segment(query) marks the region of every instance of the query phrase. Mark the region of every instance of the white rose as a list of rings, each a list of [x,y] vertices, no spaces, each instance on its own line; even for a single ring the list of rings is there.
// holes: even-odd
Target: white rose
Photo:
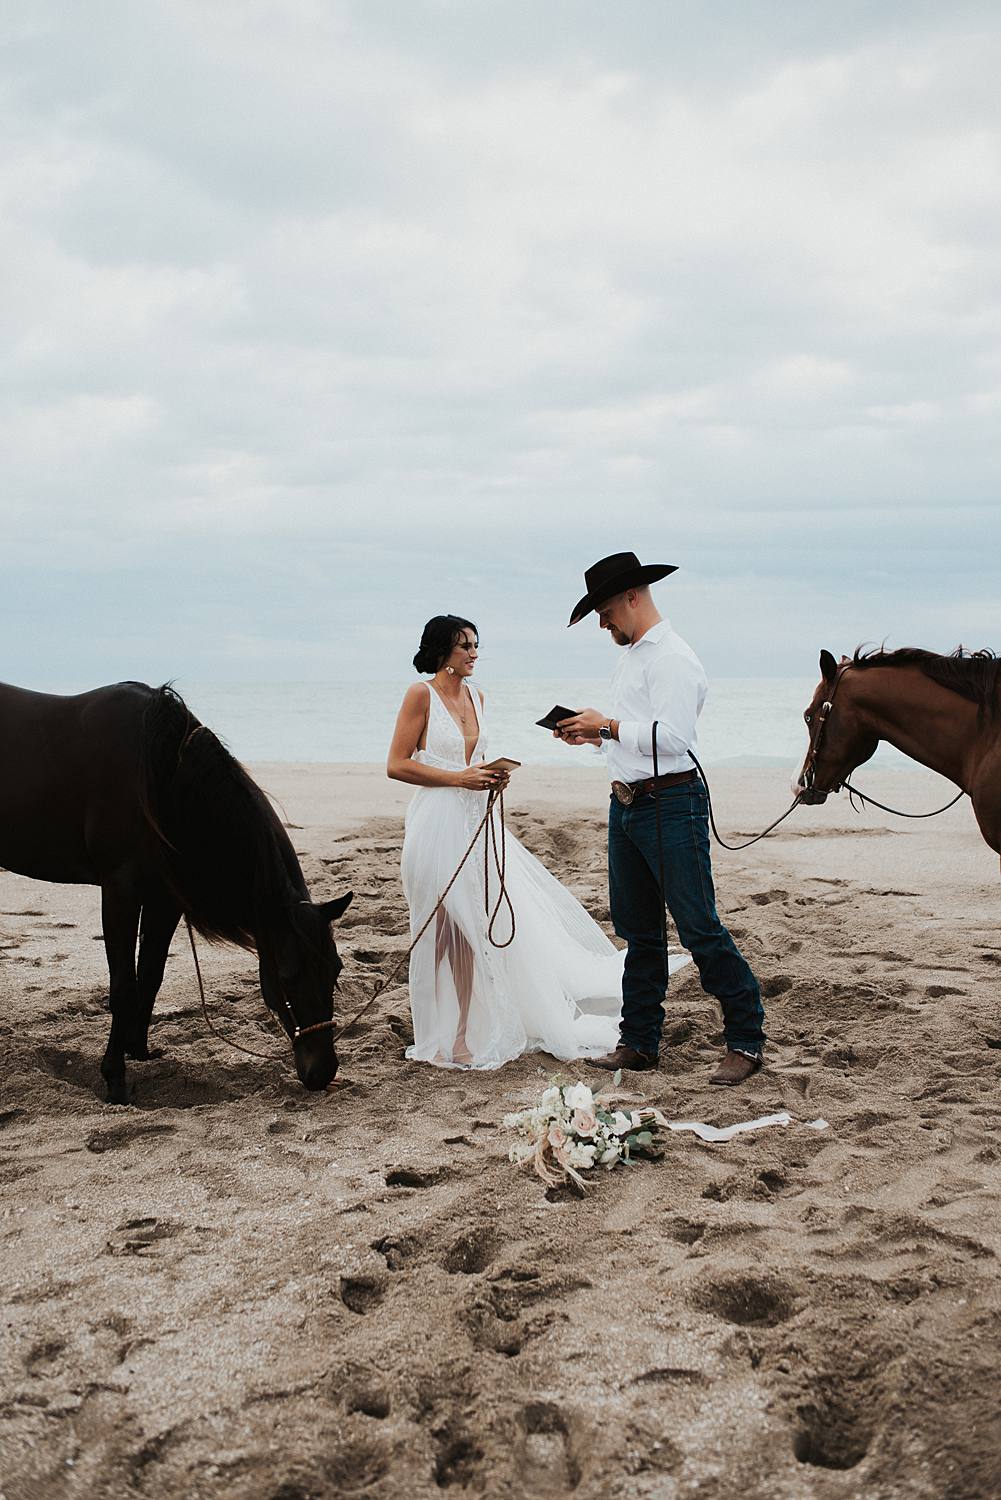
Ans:
[[[596,1146],[589,1144],[572,1143],[569,1147],[567,1154],[570,1165],[579,1169],[587,1169],[593,1166],[596,1153]]]
[[[621,1111],[615,1111],[613,1118],[613,1128],[617,1135],[623,1135],[629,1133],[632,1127],[632,1122],[629,1116]]]
[[[566,1104],[571,1110],[578,1109],[593,1113],[594,1107],[594,1100],[592,1090],[582,1083],[576,1083],[564,1088],[564,1099]]]
[[[613,1145],[604,1150],[598,1159],[602,1165],[611,1166],[620,1158],[621,1153],[618,1145]]]

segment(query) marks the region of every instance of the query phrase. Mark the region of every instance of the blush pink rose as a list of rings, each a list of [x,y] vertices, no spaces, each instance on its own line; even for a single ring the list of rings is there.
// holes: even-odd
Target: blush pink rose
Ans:
[[[572,1124],[574,1132],[579,1136],[592,1136],[597,1126],[597,1119],[591,1111],[584,1109],[578,1109],[574,1112]]]
[[[555,1150],[559,1150],[567,1144],[567,1137],[560,1125],[552,1124],[548,1132],[548,1141],[551,1147]]]

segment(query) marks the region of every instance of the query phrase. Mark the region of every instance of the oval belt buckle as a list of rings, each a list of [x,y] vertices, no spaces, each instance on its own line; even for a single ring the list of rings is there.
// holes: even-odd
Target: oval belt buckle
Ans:
[[[635,801],[635,793],[632,787],[625,782],[616,780],[611,783],[612,791],[619,803],[624,806],[629,806]]]

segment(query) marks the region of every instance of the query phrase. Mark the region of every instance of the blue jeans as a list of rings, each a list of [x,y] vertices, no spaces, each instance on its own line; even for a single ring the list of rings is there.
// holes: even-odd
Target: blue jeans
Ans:
[[[764,1015],[757,979],[717,914],[710,859],[707,797],[701,782],[695,781],[664,789],[659,793],[666,902],[682,945],[690,950],[705,991],[720,1001],[727,1047],[758,1055],[764,1046]],[[608,838],[610,909],[615,932],[626,941],[620,1042],[648,1055],[658,1054],[667,986],[661,927],[662,900],[659,888],[655,797],[647,794],[627,808],[611,797]]]

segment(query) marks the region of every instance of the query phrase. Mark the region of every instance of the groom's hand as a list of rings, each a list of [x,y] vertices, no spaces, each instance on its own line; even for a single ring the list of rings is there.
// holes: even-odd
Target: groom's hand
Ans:
[[[599,726],[609,722],[608,716],[589,708],[568,719],[560,721],[554,734],[570,745],[593,744],[600,744]]]

